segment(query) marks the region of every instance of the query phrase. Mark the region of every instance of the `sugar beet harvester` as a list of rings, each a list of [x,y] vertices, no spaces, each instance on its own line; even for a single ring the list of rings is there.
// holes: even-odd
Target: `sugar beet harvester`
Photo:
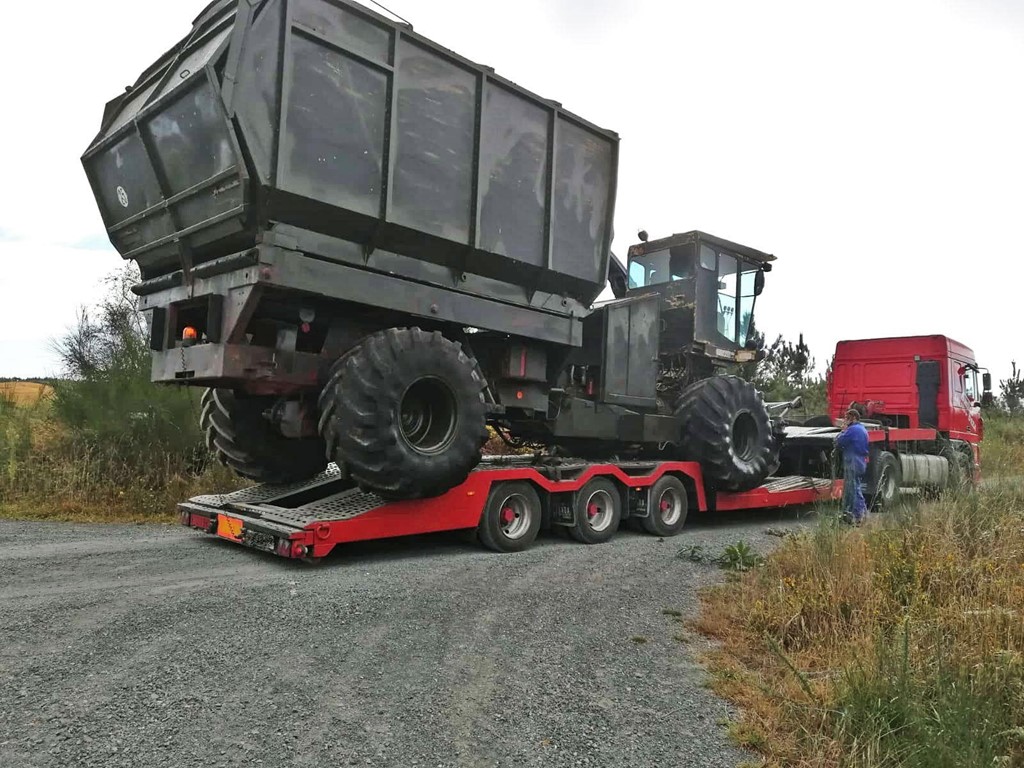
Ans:
[[[190,34],[105,108],[101,131],[82,159],[113,245],[141,268],[140,307],[150,315],[154,381],[207,388],[201,418],[213,451],[240,474],[258,481],[284,483],[315,476],[333,459],[358,484],[391,499],[437,496],[463,481],[478,462],[489,424],[506,436],[589,458],[622,457],[699,461],[710,485],[727,491],[754,488],[776,468],[780,446],[759,393],[722,367],[754,358],[746,340],[772,256],[695,231],[631,247],[626,271],[609,252],[617,173],[617,136],[348,0],[217,0],[199,15]],[[617,300],[593,306],[610,279]]]

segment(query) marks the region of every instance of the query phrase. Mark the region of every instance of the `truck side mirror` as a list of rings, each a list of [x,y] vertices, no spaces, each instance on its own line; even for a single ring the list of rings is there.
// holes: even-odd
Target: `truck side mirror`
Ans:
[[[990,372],[986,372],[982,374],[983,390],[985,392],[991,392],[992,388],[992,377]]]
[[[765,277],[764,270],[760,268],[755,275],[754,288],[754,292],[755,296],[760,296],[764,290],[765,284]]]

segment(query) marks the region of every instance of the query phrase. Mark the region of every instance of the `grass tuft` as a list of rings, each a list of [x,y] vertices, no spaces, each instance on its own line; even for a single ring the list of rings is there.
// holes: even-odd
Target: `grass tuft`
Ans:
[[[779,549],[760,566],[704,593],[697,629],[720,642],[709,656],[714,689],[740,706],[743,714],[732,732],[738,741],[762,753],[768,765],[932,767],[1024,764],[1024,526],[1024,489],[998,482],[969,495],[951,495],[875,517],[865,529],[849,529],[825,514],[813,530],[784,539]],[[1010,449],[996,446],[996,456],[1013,455]]]

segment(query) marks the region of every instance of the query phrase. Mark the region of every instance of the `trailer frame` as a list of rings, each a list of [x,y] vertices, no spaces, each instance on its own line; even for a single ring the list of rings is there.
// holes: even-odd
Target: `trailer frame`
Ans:
[[[612,480],[622,494],[622,519],[643,518],[650,514],[649,490],[664,475],[677,477],[687,489],[688,509],[701,512],[789,507],[840,498],[842,483],[833,479],[797,476],[775,477],[749,492],[724,492],[708,488],[697,462],[655,461],[594,462],[574,459],[536,461],[533,457],[488,457],[462,484],[435,498],[392,502],[356,488],[334,464],[313,480],[286,486],[257,486],[225,495],[199,496],[179,505],[180,524],[222,539],[289,559],[316,562],[341,544],[450,531],[471,530],[480,527],[490,495],[500,484],[527,481],[537,490],[543,509],[542,528],[572,527],[575,495],[596,477]]]

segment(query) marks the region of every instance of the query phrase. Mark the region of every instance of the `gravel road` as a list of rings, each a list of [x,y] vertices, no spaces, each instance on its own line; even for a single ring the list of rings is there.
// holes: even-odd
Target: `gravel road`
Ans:
[[[695,614],[697,589],[721,578],[720,570],[675,556],[697,544],[714,553],[742,538],[763,552],[780,541],[765,530],[802,525],[799,512],[697,518],[679,538],[666,541],[624,531],[610,544],[588,547],[549,536],[523,555],[493,555],[451,534],[341,547],[317,568],[294,564],[173,527],[0,523],[0,766],[43,766],[474,766],[733,766],[747,756],[729,744],[721,724],[731,711],[703,687],[704,674],[693,659],[703,642],[673,640],[683,627],[662,609]]]

